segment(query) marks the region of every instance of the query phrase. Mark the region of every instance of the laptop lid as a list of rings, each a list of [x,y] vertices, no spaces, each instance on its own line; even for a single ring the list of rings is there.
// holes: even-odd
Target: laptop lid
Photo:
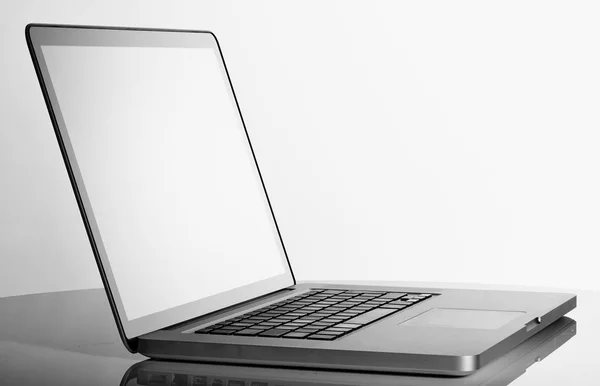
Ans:
[[[123,339],[131,351],[132,338],[290,286],[295,282],[216,37],[210,32],[40,25],[30,25],[25,29],[28,43],[63,157],[101,275]]]

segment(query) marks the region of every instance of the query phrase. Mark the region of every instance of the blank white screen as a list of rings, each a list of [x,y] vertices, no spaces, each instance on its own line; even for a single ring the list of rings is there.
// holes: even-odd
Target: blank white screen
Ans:
[[[42,46],[44,57],[113,274],[127,317],[132,320],[286,273],[286,262],[235,103],[218,54],[213,48],[93,47],[69,46]]]

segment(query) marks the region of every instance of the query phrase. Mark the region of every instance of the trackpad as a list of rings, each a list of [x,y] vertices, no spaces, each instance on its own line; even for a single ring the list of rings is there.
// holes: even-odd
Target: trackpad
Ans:
[[[511,321],[523,315],[526,312],[520,311],[506,311],[484,310],[456,309],[435,308],[427,311],[413,318],[399,324],[401,325],[428,326],[475,329],[497,329],[507,324]]]

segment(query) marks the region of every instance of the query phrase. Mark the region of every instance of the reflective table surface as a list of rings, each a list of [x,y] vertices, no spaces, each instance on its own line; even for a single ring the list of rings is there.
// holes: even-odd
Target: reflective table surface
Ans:
[[[578,309],[553,325],[551,330],[540,332],[530,340],[473,375],[462,378],[318,371],[155,361],[127,352],[120,341],[103,289],[83,290],[0,298],[0,385],[155,385],[259,386],[342,385],[509,385],[600,385],[600,350],[596,347],[600,340],[600,292],[578,292]]]

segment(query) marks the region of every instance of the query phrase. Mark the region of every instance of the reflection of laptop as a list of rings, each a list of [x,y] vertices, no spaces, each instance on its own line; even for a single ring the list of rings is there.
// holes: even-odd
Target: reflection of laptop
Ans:
[[[467,376],[459,378],[452,378],[436,376],[393,375],[385,374],[380,375],[349,372],[310,371],[268,368],[200,364],[177,362],[156,361],[152,360],[136,363],[125,373],[120,386],[189,386],[210,386],[214,385],[233,386],[292,386],[335,385],[340,386],[361,385],[384,386],[479,386],[487,385],[502,386],[509,384],[525,373],[530,366],[544,359],[576,334],[576,322],[566,317],[563,317],[538,334],[527,340],[505,355]]]
[[[501,356],[576,307],[576,296],[565,294],[296,283],[216,38],[211,32],[38,25],[27,26],[27,40],[56,135],[121,337],[127,348],[153,358],[324,368],[465,375]]]

